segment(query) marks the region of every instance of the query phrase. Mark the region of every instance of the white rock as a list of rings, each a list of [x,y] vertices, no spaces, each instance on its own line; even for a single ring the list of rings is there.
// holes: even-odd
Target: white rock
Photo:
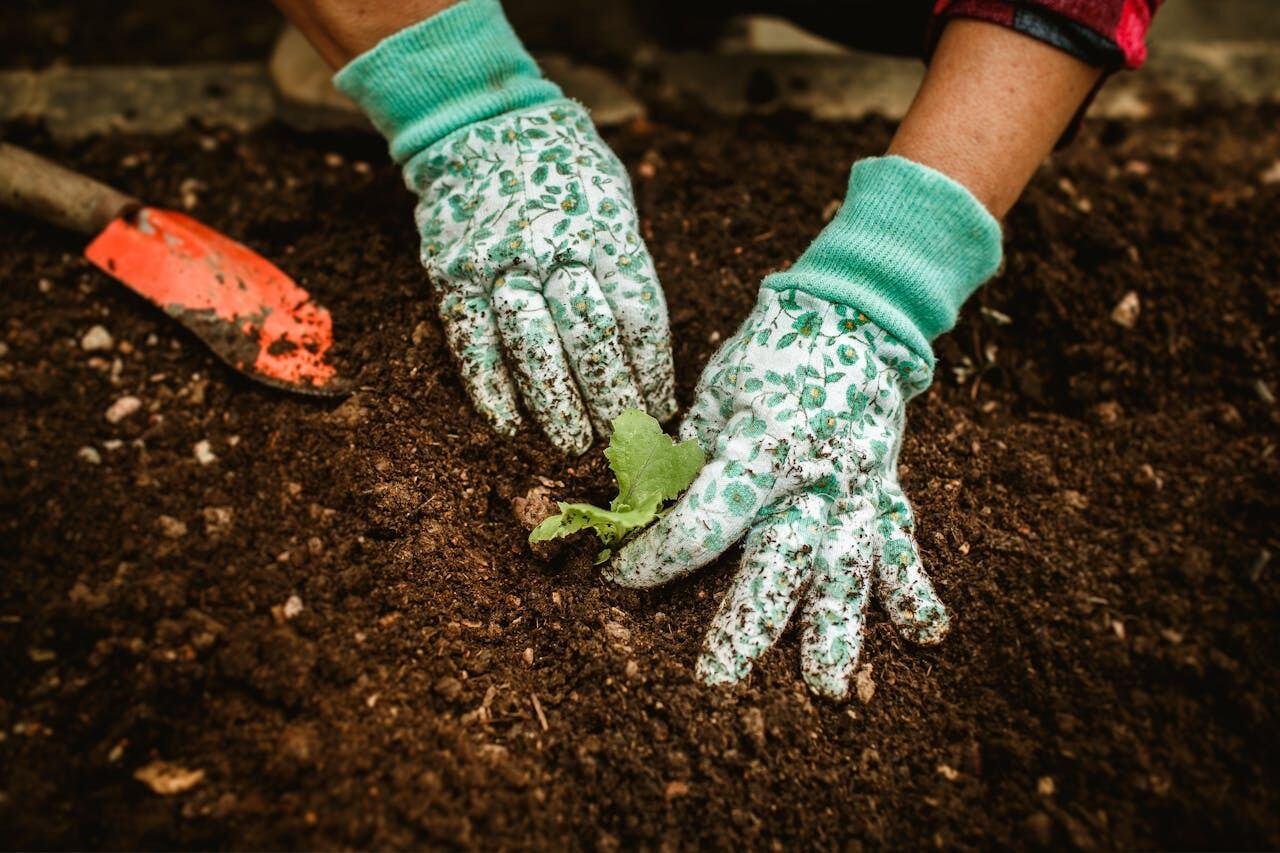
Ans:
[[[284,605],[282,612],[285,619],[291,619],[301,614],[304,608],[303,602],[297,594],[289,596]]]
[[[208,465],[217,461],[218,457],[211,449],[211,443],[207,440],[201,440],[195,444],[193,450],[196,460],[202,465]]]
[[[870,702],[874,695],[876,687],[875,683],[872,677],[872,665],[868,663],[861,666],[858,670],[855,676],[855,690],[860,702],[866,704]]]
[[[1136,291],[1128,291],[1112,310],[1110,317],[1113,322],[1125,328],[1133,328],[1136,324],[1141,308],[1140,299]]]
[[[119,398],[106,410],[105,417],[111,423],[117,423],[138,411],[142,405],[141,400],[135,396],[127,395]]]
[[[104,449],[111,451],[119,450],[123,445],[123,441],[119,439],[109,439],[102,442]]]
[[[83,350],[88,351],[110,351],[114,345],[113,337],[106,328],[100,325],[95,325],[83,336],[80,343]]]
[[[89,464],[98,465],[102,462],[101,456],[97,449],[91,446],[82,446],[77,452],[77,457]]]

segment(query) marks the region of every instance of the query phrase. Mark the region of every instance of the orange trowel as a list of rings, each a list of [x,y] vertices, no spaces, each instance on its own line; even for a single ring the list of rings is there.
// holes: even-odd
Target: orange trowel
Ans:
[[[21,148],[0,142],[0,205],[94,237],[84,252],[87,260],[144,297],[196,334],[224,362],[252,379],[283,390],[313,395],[342,395],[350,391],[326,356],[334,340],[330,312],[312,301],[308,293],[274,265],[245,246],[183,214],[150,207],[106,185],[62,167]]]

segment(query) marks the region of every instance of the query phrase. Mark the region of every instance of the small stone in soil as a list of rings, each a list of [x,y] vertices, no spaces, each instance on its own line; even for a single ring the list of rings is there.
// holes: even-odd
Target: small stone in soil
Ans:
[[[102,462],[101,456],[95,447],[88,446],[82,446],[77,452],[77,457],[89,464],[98,465]]]
[[[1133,480],[1136,485],[1148,488],[1154,490],[1160,490],[1163,486],[1163,480],[1150,464],[1145,463],[1139,466],[1138,470],[1135,474]]]
[[[93,325],[82,338],[80,343],[82,349],[88,352],[101,351],[109,351],[114,346],[114,340],[106,328],[100,325]]]
[[[142,405],[141,400],[135,396],[127,395],[119,398],[106,410],[105,417],[108,422],[115,424],[138,411]]]
[[[206,439],[198,442],[194,445],[193,453],[197,461],[202,465],[208,465],[217,461],[218,457],[211,449],[211,443]]]
[[[621,644],[626,644],[630,642],[631,638],[631,633],[629,629],[617,622],[613,621],[609,621],[604,624],[604,631],[611,641]]]
[[[1090,413],[1097,422],[1106,425],[1117,423],[1121,418],[1123,414],[1123,410],[1119,403],[1112,401],[1104,401],[1091,408]]]
[[[176,764],[158,761],[139,768],[134,774],[134,778],[148,786],[155,793],[162,796],[169,796],[182,793],[194,787],[204,779],[205,770],[189,770]]]
[[[688,795],[690,789],[688,784],[682,781],[674,780],[667,784],[664,792],[666,800],[671,800]]]
[[[282,613],[284,619],[289,620],[294,618],[301,614],[304,608],[303,602],[298,595],[294,594],[289,596],[283,606]]]
[[[1128,291],[1112,310],[1110,317],[1113,322],[1125,328],[1132,329],[1136,325],[1141,309],[1140,298],[1136,291]]]
[[[872,664],[868,663],[862,665],[858,670],[855,676],[855,690],[860,701],[864,704],[869,703],[873,697],[876,687],[875,683],[872,678]]]
[[[162,535],[171,539],[178,539],[184,537],[188,532],[186,524],[180,520],[168,515],[160,515],[156,521]]]

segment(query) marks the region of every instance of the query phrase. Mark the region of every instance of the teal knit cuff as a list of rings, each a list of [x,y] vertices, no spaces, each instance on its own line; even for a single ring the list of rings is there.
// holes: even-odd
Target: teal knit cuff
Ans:
[[[543,78],[537,66],[509,24],[498,0],[465,0],[380,41],[375,47],[355,58],[334,76],[334,85],[360,105],[380,132],[389,140],[393,160],[402,164],[426,147],[464,126],[505,113],[564,98],[559,86]]]
[[[762,285],[777,290],[797,289],[833,302],[857,308],[927,361],[932,370],[934,359],[930,342],[954,326],[961,304],[998,269],[1002,256],[1001,226],[968,190],[940,172],[901,157],[891,156],[861,160],[852,167],[846,198],[839,212],[791,268],[768,275]]]

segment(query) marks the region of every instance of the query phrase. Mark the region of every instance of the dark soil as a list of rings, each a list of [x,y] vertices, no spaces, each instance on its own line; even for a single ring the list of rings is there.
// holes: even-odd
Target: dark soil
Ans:
[[[417,253],[410,198],[375,140],[194,131],[168,138],[110,139],[56,152],[32,129],[18,136],[137,195],[193,213],[274,258],[333,310],[344,364],[364,389],[343,405],[286,397],[241,381],[158,313],[79,259],[80,239],[1,214],[0,501],[0,844],[11,847],[226,848],[837,846],[1280,847],[1280,563],[1277,435],[1280,183],[1261,180],[1280,150],[1280,110],[1176,115],[1153,125],[1093,125],[1039,177],[1008,223],[1008,265],[940,344],[938,381],[912,408],[902,474],[918,509],[924,558],[954,615],[954,633],[937,649],[911,648],[876,616],[864,651],[877,687],[871,702],[834,705],[809,698],[798,676],[796,637],[789,635],[741,690],[704,689],[691,674],[702,633],[734,568],[734,552],[690,581],[645,594],[602,583],[584,541],[552,565],[532,558],[512,504],[546,476],[556,497],[607,499],[611,484],[598,447],[580,461],[562,460],[530,429],[513,441],[490,435],[468,407],[437,327]],[[787,118],[715,123],[676,116],[610,136],[635,173],[647,233],[670,299],[682,403],[711,352],[749,310],[761,275],[800,253],[843,188],[849,161],[883,149],[888,124],[818,125]],[[159,797],[133,774],[160,759],[206,775],[185,793]],[[111,330],[114,352],[84,352],[78,340],[96,323]],[[139,396],[143,409],[113,426],[103,414],[123,394]],[[1128,290],[1142,303],[1132,330],[1109,319]],[[192,448],[205,439],[218,461],[201,466]]]
[[[177,4],[167,0],[130,0],[106,5],[96,0],[6,0],[4,26],[0,28],[0,67],[35,69],[59,65],[174,65],[196,62],[239,60],[260,60],[265,57],[284,22],[269,0],[230,0]]]

